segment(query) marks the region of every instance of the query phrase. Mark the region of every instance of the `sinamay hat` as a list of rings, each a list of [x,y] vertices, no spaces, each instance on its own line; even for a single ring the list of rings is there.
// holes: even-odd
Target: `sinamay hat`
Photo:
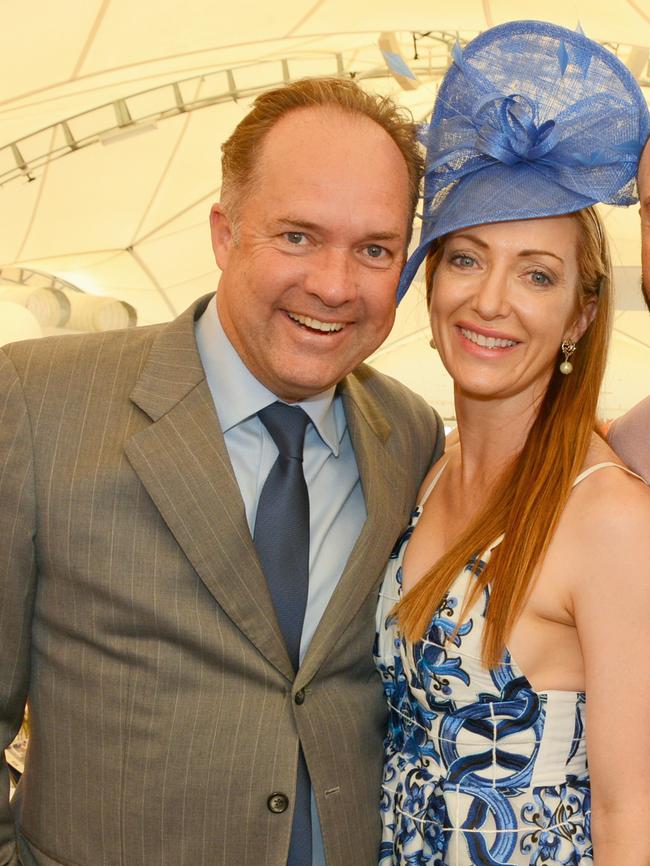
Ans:
[[[429,127],[421,137],[427,149],[423,219],[419,245],[406,264],[398,288],[398,302],[403,297],[434,239],[471,225],[568,214],[599,202],[627,206],[635,201],[635,179],[639,156],[650,129],[649,111],[639,86],[626,67],[611,52],[576,31],[537,21],[522,21],[503,24],[482,33],[463,49],[456,45],[452,63],[439,88]]]

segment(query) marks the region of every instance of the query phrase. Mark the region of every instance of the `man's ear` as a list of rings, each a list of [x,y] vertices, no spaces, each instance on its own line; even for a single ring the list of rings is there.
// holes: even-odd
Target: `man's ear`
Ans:
[[[580,340],[595,317],[598,306],[598,299],[594,297],[590,297],[582,307],[577,316],[572,326],[566,336],[572,338],[576,343]]]
[[[210,213],[210,224],[212,244],[214,254],[216,262],[219,268],[224,271],[227,265],[231,249],[234,243],[234,235],[231,221],[220,203],[215,203],[212,207]]]

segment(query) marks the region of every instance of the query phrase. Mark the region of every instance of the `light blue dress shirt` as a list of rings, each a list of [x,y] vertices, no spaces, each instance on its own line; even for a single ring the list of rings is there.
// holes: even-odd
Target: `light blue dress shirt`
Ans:
[[[309,590],[301,641],[300,657],[302,661],[366,519],[367,513],[354,452],[341,399],[333,388],[298,403],[311,419],[306,432],[303,456],[303,467],[310,498],[310,561]],[[257,412],[278,399],[246,367],[225,334],[217,312],[216,302],[212,300],[195,326],[197,344],[228,452],[244,503],[248,525],[252,536],[260,492],[279,452],[270,435],[257,416]],[[325,866],[323,847],[314,798],[312,793],[313,841],[313,866]]]

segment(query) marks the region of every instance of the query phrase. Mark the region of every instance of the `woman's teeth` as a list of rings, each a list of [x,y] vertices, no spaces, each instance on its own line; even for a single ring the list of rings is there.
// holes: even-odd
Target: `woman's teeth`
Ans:
[[[493,337],[487,337],[464,328],[460,328],[461,333],[464,337],[477,345],[491,349],[496,348],[507,348],[517,345],[516,341]]]

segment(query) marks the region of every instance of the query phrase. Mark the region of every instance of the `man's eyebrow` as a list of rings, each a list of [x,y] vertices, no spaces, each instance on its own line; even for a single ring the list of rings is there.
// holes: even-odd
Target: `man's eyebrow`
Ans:
[[[296,228],[312,230],[318,230],[321,228],[318,224],[302,219],[289,216],[290,217],[277,218],[273,220],[273,225],[280,227]]]
[[[323,231],[323,226],[300,218],[288,216],[274,219],[272,223],[273,227],[297,230]],[[401,241],[403,238],[403,234],[397,231],[369,231],[364,237],[365,240],[378,240],[388,241],[397,240]]]
[[[403,236],[400,232],[380,231],[377,232],[370,232],[366,237],[378,240],[402,240]]]

